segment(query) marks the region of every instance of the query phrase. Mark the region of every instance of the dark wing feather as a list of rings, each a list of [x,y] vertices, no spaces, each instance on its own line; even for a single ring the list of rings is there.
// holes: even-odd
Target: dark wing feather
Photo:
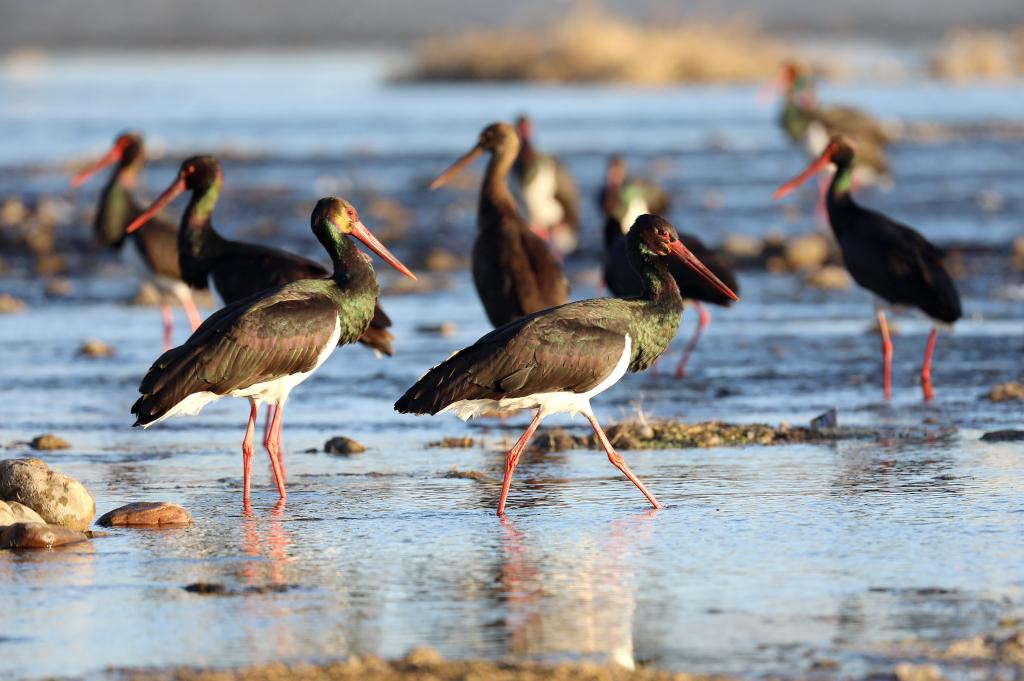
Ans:
[[[290,285],[264,295],[257,295],[230,305],[211,315],[182,346],[167,351],[155,362],[141,382],[141,396],[131,410],[137,417],[136,425],[144,425],[157,419],[190,394],[207,391],[220,395],[292,374],[307,372],[315,368],[318,356],[335,332],[338,317],[337,308],[327,296],[306,291],[299,285]]]
[[[943,253],[914,229],[892,220],[883,214],[857,206],[839,238],[846,266],[857,283],[892,304],[918,307],[932,318],[948,323],[954,322],[962,316],[960,297],[955,285],[942,261]]]
[[[609,298],[576,302],[531,315],[496,329],[433,368],[405,393],[395,404],[396,410],[403,413],[435,414],[453,403],[462,400],[514,398],[545,392],[567,391],[583,393],[597,386],[611,373],[622,354],[629,316],[616,308],[626,302]]]
[[[178,228],[158,215],[131,236],[137,249],[150,271],[157,275],[175,280],[181,280],[181,272],[178,253]]]
[[[330,273],[319,263],[283,250],[260,245],[237,242],[228,242],[211,268],[215,287],[225,303],[231,303],[268,289],[303,279],[324,278]]]

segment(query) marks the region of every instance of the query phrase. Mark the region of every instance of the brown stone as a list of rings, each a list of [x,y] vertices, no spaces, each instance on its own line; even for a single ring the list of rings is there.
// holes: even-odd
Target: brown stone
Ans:
[[[0,314],[10,314],[23,312],[25,308],[25,303],[21,300],[9,294],[3,293],[0,296]]]
[[[71,445],[65,440],[51,433],[36,436],[30,443],[31,449],[46,451],[61,450],[70,449]]]
[[[353,439],[343,436],[336,436],[327,441],[324,446],[324,451],[327,453],[342,455],[350,455],[365,452],[366,447]]]
[[[114,348],[108,344],[98,339],[89,339],[78,349],[78,355],[84,357],[109,357],[116,354]]]
[[[58,525],[31,523],[16,523],[0,530],[0,549],[50,548],[84,541],[89,538],[82,532],[69,529]]]
[[[181,525],[193,523],[193,519],[184,508],[179,505],[167,502],[135,502],[115,509],[103,515],[96,521],[99,526],[144,526],[167,525]]]

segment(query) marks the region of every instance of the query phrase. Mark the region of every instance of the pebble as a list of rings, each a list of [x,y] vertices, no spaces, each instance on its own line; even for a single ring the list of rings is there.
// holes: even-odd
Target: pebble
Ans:
[[[366,447],[360,443],[350,438],[342,436],[336,436],[327,441],[324,446],[324,452],[333,454],[344,455],[350,455],[365,452]]]
[[[830,243],[824,235],[816,233],[809,233],[792,237],[785,242],[783,254],[787,265],[791,270],[813,270],[822,267],[828,259],[830,250]]]
[[[1024,400],[1024,385],[1017,383],[1011,382],[995,386],[985,397],[992,402],[1000,402],[1016,400]]]
[[[449,479],[469,479],[482,482],[491,480],[492,477],[483,472],[474,470],[464,471],[459,471],[454,465],[445,473],[443,477]]]
[[[761,257],[763,250],[763,243],[756,238],[741,234],[731,234],[725,240],[722,246],[722,250],[727,254],[738,259],[755,259]]]
[[[454,336],[457,330],[457,326],[454,321],[449,320],[436,325],[419,325],[414,329],[419,333],[429,335],[435,335],[443,337],[449,337]]]
[[[428,448],[469,448],[474,446],[475,442],[471,436],[446,436],[441,440],[428,443]]]
[[[0,532],[0,549],[49,548],[86,541],[88,538],[83,532],[52,524],[26,523],[17,523],[8,526]]]
[[[5,293],[0,293],[0,314],[10,314],[23,312],[25,308],[25,303],[21,300]]]
[[[116,352],[114,348],[108,344],[98,339],[89,339],[80,347],[77,354],[83,357],[88,357],[97,358],[114,356]]]
[[[65,298],[71,296],[73,292],[73,283],[68,279],[60,277],[56,277],[48,280],[44,290],[46,296],[56,298]]]
[[[63,439],[51,433],[47,433],[35,437],[30,443],[32,449],[43,451],[65,450],[71,448],[70,443]]]
[[[104,527],[117,526],[149,526],[184,525],[192,523],[193,519],[183,507],[177,504],[166,502],[135,502],[120,507],[106,513],[97,520],[97,524]]]
[[[445,249],[435,247],[430,249],[423,258],[423,267],[429,271],[436,272],[452,272],[467,269],[469,265],[467,258],[459,256],[452,252]]]
[[[431,667],[442,664],[444,660],[441,654],[434,648],[427,646],[418,646],[411,649],[402,659],[402,663],[409,666],[418,668]]]
[[[33,509],[47,522],[83,532],[89,525],[95,515],[95,503],[92,496],[82,484],[70,477],[50,470],[46,463],[36,458],[0,460],[0,498],[17,501]]]
[[[11,525],[17,523],[40,523],[45,524],[45,520],[31,508],[25,505],[15,501],[8,502],[0,501],[0,527]]]
[[[986,442],[1013,442],[1024,441],[1024,430],[1007,429],[987,432],[979,439]]]
[[[851,277],[844,267],[836,265],[827,265],[804,277],[803,282],[807,285],[814,288],[824,290],[845,290],[851,288],[853,282]]]

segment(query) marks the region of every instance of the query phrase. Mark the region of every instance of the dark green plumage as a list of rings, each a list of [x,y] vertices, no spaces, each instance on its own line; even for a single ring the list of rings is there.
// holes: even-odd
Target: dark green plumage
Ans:
[[[683,307],[679,291],[664,262],[649,243],[659,229],[664,231],[673,242],[678,239],[674,228],[662,218],[648,215],[640,217],[628,235],[631,258],[645,285],[641,297],[629,299],[594,299],[571,303],[535,313],[496,329],[432,369],[395,403],[396,410],[403,413],[434,414],[460,400],[516,398],[541,393],[567,391],[584,394],[596,387],[612,373],[622,354],[627,333],[632,341],[629,371],[645,370],[665,351],[677,332]]]
[[[212,223],[212,217],[223,183],[223,174],[217,160],[211,156],[198,156],[185,160],[182,169],[193,168],[186,176],[186,188],[193,192],[183,216],[177,239],[182,277],[191,288],[206,289],[211,278],[217,292],[225,303],[233,303],[265,290],[303,279],[328,277],[328,270],[315,261],[275,248],[226,239],[217,232]],[[387,355],[393,354],[392,335],[386,329],[392,325],[388,317],[377,305],[371,326],[366,328],[361,343]]]
[[[346,235],[341,234],[326,217],[329,206],[321,205],[339,199],[322,199],[314,212],[313,231],[331,256],[335,268],[329,278],[299,280],[230,304],[209,317],[186,343],[163,354],[152,366],[140,385],[141,396],[131,410],[137,416],[136,425],[146,425],[158,419],[191,394],[208,391],[222,396],[263,382],[314,370],[321,353],[331,350],[330,340],[340,325],[339,345],[355,342],[365,330],[373,317],[378,290],[374,272],[369,260]]]

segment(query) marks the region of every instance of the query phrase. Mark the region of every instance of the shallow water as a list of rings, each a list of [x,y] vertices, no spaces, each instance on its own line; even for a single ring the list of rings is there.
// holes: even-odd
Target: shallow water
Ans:
[[[416,418],[395,414],[390,404],[424,369],[488,330],[466,273],[452,275],[450,289],[382,299],[395,324],[397,357],[377,361],[361,347],[344,347],[292,395],[284,418],[289,501],[278,509],[266,464],[256,465],[252,517],[242,515],[240,445],[248,405],[228,400],[146,431],[129,429],[138,379],[159,352],[159,313],[122,304],[135,287],[127,272],[92,254],[69,300],[46,299],[40,282],[19,275],[0,280],[0,289],[28,299],[26,313],[0,317],[0,438],[7,456],[29,455],[15,443],[51,431],[73,442],[73,450],[42,455],[52,466],[81,480],[96,497],[99,514],[129,501],[165,499],[183,504],[197,519],[192,527],[156,531],[118,530],[87,545],[49,552],[0,553],[5,626],[0,635],[0,676],[99,675],[109,666],[234,665],[257,661],[329,659],[352,653],[401,654],[413,645],[430,644],[447,656],[525,659],[611,659],[700,672],[799,673],[820,659],[838,660],[842,676],[885,666],[890,645],[912,637],[941,643],[990,629],[1001,616],[1024,613],[1021,447],[978,442],[983,431],[1024,426],[1019,404],[990,404],[979,397],[996,383],[1019,379],[1024,330],[1017,291],[1024,283],[999,252],[967,259],[969,276],[960,281],[966,317],[937,344],[934,404],[922,405],[915,377],[929,326],[913,316],[898,317],[892,406],[882,403],[870,300],[864,293],[808,291],[793,277],[741,271],[742,304],[718,311],[682,383],[669,371],[696,320],[691,312],[659,373],[627,377],[593,404],[605,423],[633,415],[637,402],[651,416],[799,424],[834,406],[842,424],[956,426],[955,436],[923,441],[844,441],[833,444],[625,452],[626,460],[667,507],[655,514],[598,451],[527,455],[516,473],[505,524],[493,517],[504,451],[527,421],[461,423],[452,417]],[[298,206],[331,184],[400,200],[412,211],[413,233],[435,227],[446,246],[460,252],[472,225],[472,191],[426,194],[422,182],[471,141],[480,123],[529,107],[550,123],[543,138],[563,142],[567,158],[587,187],[596,183],[604,154],[630,139],[646,161],[682,153],[665,178],[687,192],[675,210],[714,242],[730,231],[810,230],[810,216],[786,218],[767,203],[771,187],[802,164],[746,90],[628,92],[624,89],[383,87],[371,78],[326,92],[323,102],[300,104],[295,119],[279,120],[298,91],[341,78],[309,57],[289,68],[267,65],[276,86],[294,76],[293,90],[221,101],[211,94],[216,78],[157,62],[120,65],[112,81],[100,83],[93,64],[62,67],[29,81],[6,74],[0,86],[33,96],[2,112],[21,138],[2,173],[12,192],[64,193],[60,157],[102,147],[130,118],[176,149],[207,142],[225,146],[224,129],[264,155],[229,163],[220,225],[239,235],[268,208],[283,220],[276,240],[316,253]],[[968,141],[897,145],[892,154],[900,184],[872,201],[941,239],[1004,245],[1019,232],[1024,189],[1019,161],[1024,142],[982,136]],[[1021,88],[978,89],[924,103],[927,84],[912,91],[848,89],[836,94],[867,101],[887,116],[959,122],[989,121],[1020,98]],[[186,111],[162,109],[154,83],[192,86],[201,93]],[[351,459],[306,452],[338,433],[356,438],[370,449]],[[78,359],[76,349],[91,336],[115,346],[115,359]],[[573,262],[575,298],[594,295],[592,264]],[[337,110],[325,130],[356,129],[321,146],[312,111]],[[194,582],[220,583],[239,593],[252,586],[269,592],[214,596],[184,592]],[[431,441],[469,432],[479,443],[468,449],[428,448]],[[1005,199],[1000,211],[984,212],[974,195],[991,187]],[[419,324],[455,321],[456,333],[447,338],[416,331]],[[153,163],[146,188],[159,189],[174,163]],[[483,471],[491,481],[445,478],[450,468]],[[720,209],[702,204],[700,198],[712,187],[724,196]],[[36,141],[43,164],[29,173],[29,141]],[[115,108],[130,86],[144,104]],[[705,142],[715,129],[727,136],[725,149]],[[73,197],[80,205],[92,201],[92,188]],[[411,243],[397,244],[402,257],[415,256]],[[199,105],[217,101],[224,114]]]

